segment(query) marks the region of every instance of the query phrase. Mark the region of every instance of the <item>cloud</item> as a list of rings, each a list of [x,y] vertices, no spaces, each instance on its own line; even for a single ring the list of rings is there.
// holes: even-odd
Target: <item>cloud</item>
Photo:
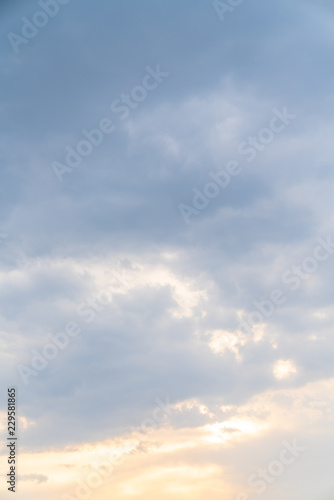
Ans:
[[[295,291],[281,278],[312,255],[318,239],[333,233],[332,112],[332,77],[333,9],[328,1],[242,2],[222,23],[210,2],[146,0],[131,6],[105,0],[97,6],[71,1],[15,55],[8,40],[7,32],[20,30],[22,17],[32,18],[39,2],[4,3],[0,63],[3,86],[0,108],[3,116],[0,195],[0,231],[7,236],[0,244],[0,325],[1,375],[4,385],[18,385],[24,500],[59,497],[87,472],[95,452],[130,451],[127,464],[118,470],[110,484],[98,490],[97,499],[137,494],[138,498],[190,498],[234,499],[250,474],[274,460],[284,440],[298,437],[311,450],[264,495],[271,500],[301,495],[310,500],[315,480],[319,495],[328,495],[332,408],[333,351],[332,308],[334,261],[331,256],[305,277]],[[114,120],[117,128],[60,184],[50,166],[63,158],[66,145],[76,148],[84,129],[93,130],[106,115]],[[195,188],[202,192],[212,173],[221,171],[231,159],[240,163],[241,171],[187,226],[179,211],[179,203],[192,203]],[[171,75],[123,120],[109,108],[114,99],[121,99],[143,81],[147,67],[159,65]],[[21,364],[30,367],[35,353],[44,354],[51,335],[63,335],[69,322],[76,322],[81,330],[25,385],[16,368]],[[264,147],[257,145],[256,158],[251,163],[240,151],[240,144],[254,142],[273,117],[273,109],[286,109],[296,117]],[[130,432],[153,413],[157,400],[169,397],[174,407],[169,419],[139,443]],[[274,289],[281,291],[287,299],[245,333],[239,323],[272,297]]]
[[[40,474],[29,474],[25,475],[20,475],[18,479],[21,481],[30,481],[35,482],[39,484],[45,482],[47,482],[49,478],[47,476]]]

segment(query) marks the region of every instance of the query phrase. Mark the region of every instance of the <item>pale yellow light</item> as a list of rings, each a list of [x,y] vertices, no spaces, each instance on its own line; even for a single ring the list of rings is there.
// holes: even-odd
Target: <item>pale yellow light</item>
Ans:
[[[280,360],[275,363],[275,364],[273,368],[273,373],[275,377],[279,380],[287,379],[297,373],[297,369],[293,361],[289,360]]]

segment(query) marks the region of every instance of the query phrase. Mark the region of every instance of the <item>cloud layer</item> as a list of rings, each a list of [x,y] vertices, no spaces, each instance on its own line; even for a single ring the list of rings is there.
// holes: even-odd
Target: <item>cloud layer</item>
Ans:
[[[24,38],[26,20],[33,22],[45,2],[2,3],[0,67],[3,81],[0,104],[3,118],[1,146],[0,299],[1,378],[4,386],[17,385],[19,397],[21,481],[18,498],[57,498],[76,489],[76,480],[88,476],[92,461],[112,453],[128,456],[108,481],[93,491],[96,498],[162,498],[250,500],[257,497],[246,478],[278,457],[283,442],[296,440],[308,450],[267,486],[261,498],[327,498],[333,487],[329,479],[333,410],[333,311],[331,304],[334,283],[332,136],[332,75],[333,9],[329,2],[308,0],[241,3],[220,19],[211,2],[183,1],[99,2],[52,3],[57,12],[25,42],[15,44],[9,32]],[[157,398],[170,400],[171,414],[156,429],[134,437],[134,431],[154,412]],[[225,186],[222,180],[230,162],[237,166]],[[113,131],[95,135],[102,123]],[[53,162],[66,166],[57,177]],[[186,221],[179,206],[191,207]],[[284,112],[294,117],[285,123]]]

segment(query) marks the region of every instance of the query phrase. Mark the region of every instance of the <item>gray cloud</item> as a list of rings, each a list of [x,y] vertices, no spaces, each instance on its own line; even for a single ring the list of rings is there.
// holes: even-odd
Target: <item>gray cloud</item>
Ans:
[[[73,1],[16,56],[7,42],[2,44],[0,60],[4,86],[0,103],[3,119],[0,228],[10,235],[0,246],[0,337],[3,347],[0,373],[5,383],[19,385],[20,412],[37,423],[22,431],[22,449],[30,451],[106,439],[128,430],[149,416],[157,398],[169,397],[175,404],[195,397],[219,414],[218,405],[241,404],[265,390],[296,387],[333,375],[332,303],[334,260],[329,259],[295,294],[286,289],[287,301],[267,322],[262,340],[248,339],[237,347],[241,361],[230,348],[217,354],[208,347],[215,331],[235,333],[240,320],[239,314],[254,311],[254,300],[264,300],[273,288],[282,287],[281,274],[308,256],[319,236],[329,234],[333,226],[332,175],[332,8],[323,2],[303,1],[246,2],[222,24],[209,2],[177,2],[132,2],[130,9],[122,3],[102,1],[98,5]],[[146,273],[159,265],[182,284],[192,280],[192,292],[204,292],[188,314],[178,315],[188,296],[178,300],[175,283],[158,276],[156,283],[139,282],[124,294],[117,294],[90,325],[76,315],[77,305],[100,292],[102,277],[126,256],[134,266],[144,263]],[[51,168],[52,161],[63,159],[66,145],[76,146],[84,129],[93,129],[105,115],[113,118],[118,128],[60,185]],[[191,202],[193,188],[203,188],[211,170],[219,170],[236,157],[244,170],[188,227],[179,215],[178,204]],[[61,332],[68,321],[76,320],[83,330],[26,388],[18,377],[17,364],[30,362],[32,349],[42,350],[50,333]],[[110,111],[110,103],[142,81],[146,66],[159,64],[171,76],[123,122]],[[250,164],[236,152],[239,144],[268,124],[273,108],[285,106],[297,116],[293,123]],[[1,36],[4,43],[8,32],[18,30],[21,16],[31,16],[37,7],[33,1],[6,6]],[[173,415],[170,424],[176,428],[201,426],[211,420],[193,410]],[[272,368],[276,360],[293,358],[299,371],[296,377],[281,381],[274,379]],[[23,480],[47,481],[46,477],[32,474]]]

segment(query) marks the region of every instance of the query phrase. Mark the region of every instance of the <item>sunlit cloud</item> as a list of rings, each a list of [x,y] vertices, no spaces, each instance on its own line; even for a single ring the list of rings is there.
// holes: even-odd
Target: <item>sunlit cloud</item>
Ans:
[[[289,378],[294,375],[297,374],[297,369],[293,361],[289,360],[280,360],[275,363],[275,364],[273,368],[273,372],[275,377],[279,380],[281,380]]]

